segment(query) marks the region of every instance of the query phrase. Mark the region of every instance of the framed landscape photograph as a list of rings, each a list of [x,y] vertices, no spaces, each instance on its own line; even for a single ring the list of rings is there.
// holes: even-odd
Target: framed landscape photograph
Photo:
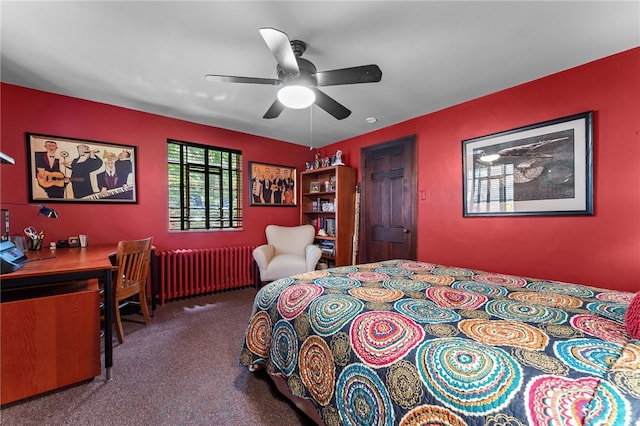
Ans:
[[[249,182],[250,187],[249,196],[249,206],[267,206],[292,207],[297,205],[297,181],[296,168],[288,166],[255,162],[249,162]]]
[[[29,197],[31,202],[80,202],[103,203],[137,203],[136,163],[136,148],[132,146],[55,136],[27,133],[27,138]]]
[[[463,216],[569,215],[593,215],[593,111],[574,115],[534,124],[494,134],[462,141],[463,156]]]

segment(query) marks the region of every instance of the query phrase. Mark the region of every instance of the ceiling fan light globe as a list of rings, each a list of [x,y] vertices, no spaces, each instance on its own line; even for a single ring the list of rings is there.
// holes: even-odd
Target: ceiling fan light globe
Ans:
[[[280,89],[277,94],[277,97],[280,102],[287,107],[295,109],[302,109],[311,106],[315,101],[316,97],[313,91],[308,87],[296,85],[288,85]]]

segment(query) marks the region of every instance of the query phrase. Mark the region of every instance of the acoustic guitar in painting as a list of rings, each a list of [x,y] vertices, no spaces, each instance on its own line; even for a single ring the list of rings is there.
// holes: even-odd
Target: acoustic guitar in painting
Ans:
[[[63,187],[67,183],[70,181],[83,181],[83,178],[73,178],[67,177],[61,172],[51,172],[44,170],[38,170],[37,177],[38,183],[41,187],[45,188],[49,188],[53,186]]]

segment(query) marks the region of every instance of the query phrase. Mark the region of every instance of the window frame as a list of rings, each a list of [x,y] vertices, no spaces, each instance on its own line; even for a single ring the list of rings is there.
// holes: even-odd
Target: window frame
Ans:
[[[175,232],[241,230],[243,226],[244,193],[243,188],[243,159],[241,150],[208,145],[172,139],[167,139],[167,177],[168,197],[167,201],[168,217],[168,231]],[[202,207],[202,215],[195,215],[193,211]],[[193,189],[201,185],[201,190],[193,195]],[[178,159],[172,151],[178,148]],[[210,159],[220,157],[218,163]],[[178,196],[177,204],[175,194],[176,188]],[[200,150],[202,155],[193,154]],[[203,226],[193,226],[199,222]],[[215,190],[219,194],[211,194]],[[219,214],[211,214],[217,210]],[[171,171],[177,167],[178,171]]]

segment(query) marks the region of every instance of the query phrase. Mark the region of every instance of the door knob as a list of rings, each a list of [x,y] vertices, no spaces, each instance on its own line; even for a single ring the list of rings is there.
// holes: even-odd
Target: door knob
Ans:
[[[409,229],[405,229],[407,228],[403,229],[403,233],[407,234],[408,232],[409,234]]]

